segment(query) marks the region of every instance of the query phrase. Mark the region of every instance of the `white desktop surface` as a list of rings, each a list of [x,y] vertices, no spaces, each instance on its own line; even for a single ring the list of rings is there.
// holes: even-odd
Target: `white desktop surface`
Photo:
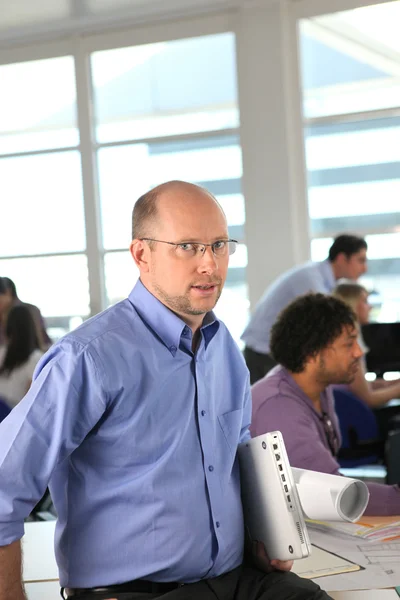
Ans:
[[[28,600],[60,600],[60,587],[58,581],[56,582],[37,582],[25,584],[25,589]]]
[[[59,575],[54,553],[54,541],[55,521],[42,521],[25,523],[25,534],[22,539],[23,559],[23,582],[33,582],[51,580],[57,580],[57,587]]]

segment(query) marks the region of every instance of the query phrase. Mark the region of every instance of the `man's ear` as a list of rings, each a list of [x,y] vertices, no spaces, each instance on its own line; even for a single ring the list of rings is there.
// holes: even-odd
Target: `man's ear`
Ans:
[[[320,360],[321,352],[316,352],[308,357],[305,363],[304,367],[307,368],[307,366],[311,366],[314,367],[319,364]]]
[[[150,249],[148,245],[141,240],[135,239],[130,243],[130,252],[136,265],[140,271],[145,273],[149,271],[149,267]]]

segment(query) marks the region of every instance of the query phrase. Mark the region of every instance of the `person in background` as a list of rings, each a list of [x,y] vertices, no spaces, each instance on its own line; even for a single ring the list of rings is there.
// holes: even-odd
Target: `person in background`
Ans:
[[[400,380],[392,381],[377,380],[371,383],[366,380],[366,364],[364,356],[360,358],[360,366],[352,382],[347,386],[350,391],[365,402],[370,408],[377,408],[382,406],[392,399],[400,398]],[[333,293],[334,296],[342,300],[351,307],[357,318],[357,324],[359,339],[359,344],[364,354],[369,351],[362,338],[361,331],[361,326],[369,322],[369,313],[371,308],[368,302],[368,293],[366,289],[359,284],[352,282],[343,282],[336,287]]]
[[[216,199],[204,188],[177,180],[158,186],[134,203],[131,254],[141,276],[128,298],[93,317],[51,347],[38,365],[29,393],[7,418],[7,428],[0,426],[0,599],[22,600],[20,541],[24,518],[50,482],[50,491],[58,517],[55,547],[64,597],[82,600],[118,599],[151,600],[165,595],[168,600],[321,600],[329,598],[316,584],[289,572],[293,562],[269,561],[262,544],[255,542],[254,559],[244,564],[244,528],[237,446],[250,438],[251,401],[248,372],[241,353],[224,324],[212,312],[224,286],[230,257],[237,241],[229,239],[226,218]]]
[[[298,296],[310,292],[317,292],[329,294],[333,291],[337,280],[343,278],[355,280],[367,271],[367,244],[364,239],[353,235],[344,234],[336,237],[329,251],[328,259],[321,262],[311,262],[295,267],[284,273],[268,287],[261,299],[258,303],[248,325],[241,337],[245,343],[244,356],[250,372],[250,379],[253,384],[265,375],[276,364],[270,353],[270,330],[280,311]]]
[[[47,350],[53,342],[47,333],[44,320],[38,307],[32,304],[22,302],[18,297],[15,284],[9,277],[0,277],[0,346],[4,344],[4,330],[8,312],[13,305],[24,304],[29,307],[37,327],[40,346],[43,350]]]
[[[5,330],[5,338],[6,344],[0,348],[0,396],[7,403],[10,408],[14,408],[25,395],[30,387],[34,370],[43,353],[40,347],[36,326],[30,308],[23,304],[15,305],[8,313]]]
[[[351,384],[360,368],[360,358],[363,353],[358,343],[358,330],[355,316],[351,308],[339,299],[321,294],[308,294],[296,299],[281,312],[271,331],[271,351],[278,365],[252,388],[253,416],[250,430],[253,437],[276,430],[282,433],[291,466],[331,474],[340,475],[338,462],[336,456],[341,444],[338,420],[335,411],[332,384]],[[365,513],[371,515],[400,515],[400,487],[368,482],[370,497]]]

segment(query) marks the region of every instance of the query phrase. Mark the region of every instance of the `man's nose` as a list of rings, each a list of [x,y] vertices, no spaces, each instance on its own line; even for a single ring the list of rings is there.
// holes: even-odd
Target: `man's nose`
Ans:
[[[218,268],[217,259],[213,251],[211,246],[205,246],[204,250],[200,256],[199,261],[199,265],[198,270],[201,272],[213,272]]]
[[[355,347],[354,355],[358,358],[360,358],[364,353],[360,346],[358,342],[356,342]]]

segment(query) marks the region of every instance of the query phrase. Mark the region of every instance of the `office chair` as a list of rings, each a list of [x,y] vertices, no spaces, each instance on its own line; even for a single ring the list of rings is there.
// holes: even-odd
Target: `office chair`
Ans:
[[[351,392],[347,390],[339,388],[335,388],[333,392],[335,400],[335,408],[339,421],[342,439],[342,445],[338,455],[338,461],[341,467],[358,467],[364,465],[383,463],[385,456],[385,444],[383,439],[381,439],[377,421],[373,411],[361,400]]]

